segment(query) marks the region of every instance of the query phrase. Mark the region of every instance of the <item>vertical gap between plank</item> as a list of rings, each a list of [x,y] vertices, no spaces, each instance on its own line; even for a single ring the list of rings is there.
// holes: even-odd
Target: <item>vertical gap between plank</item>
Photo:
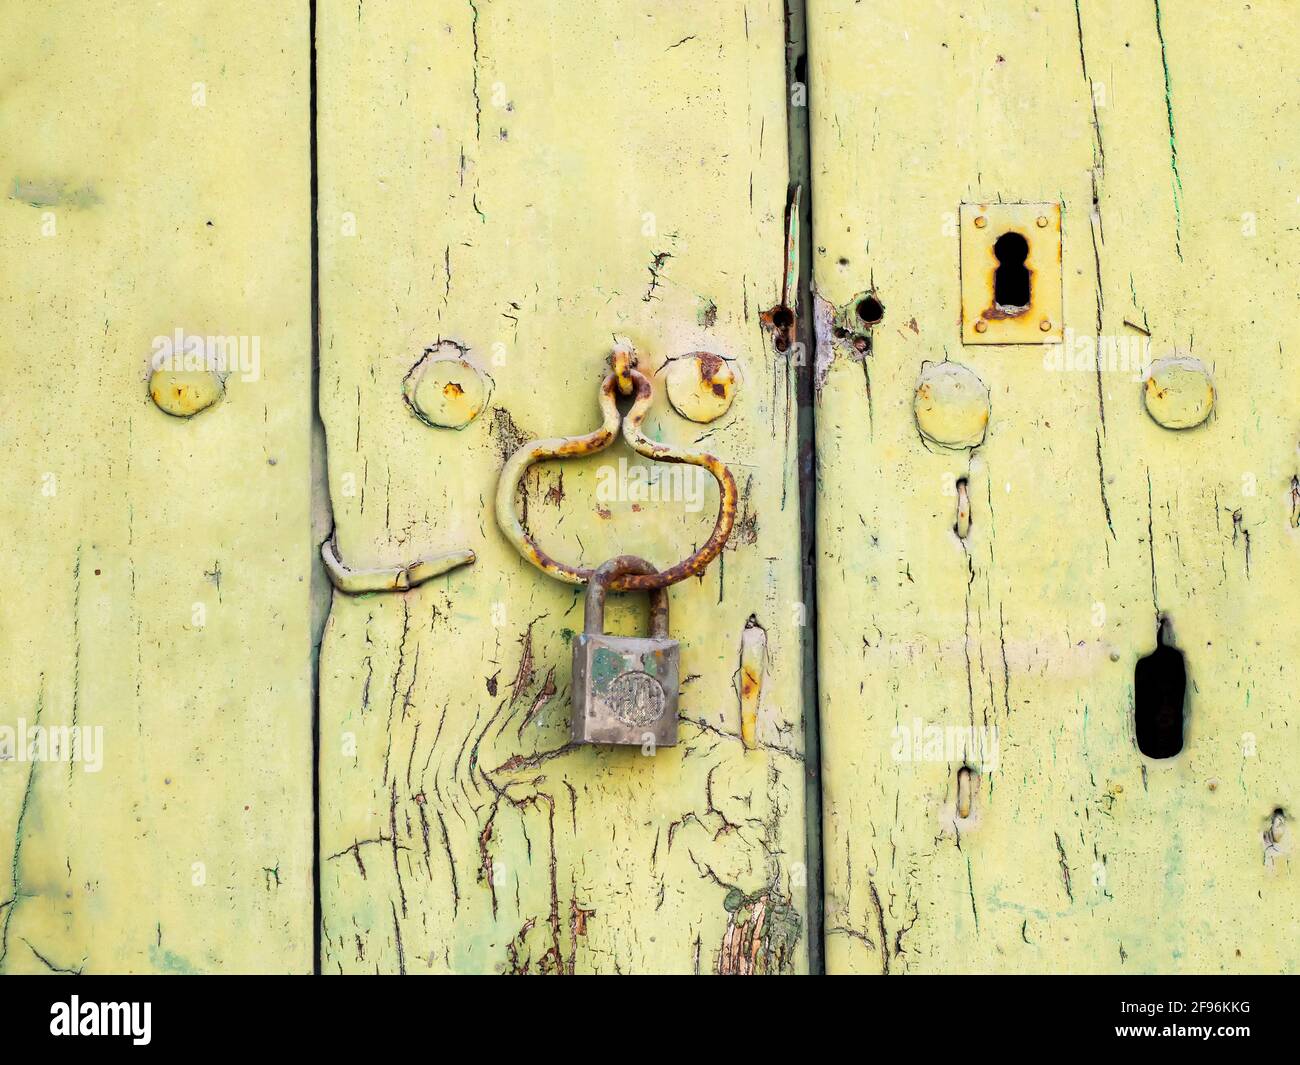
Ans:
[[[809,110],[806,0],[787,0],[785,8],[786,36],[786,88],[788,167],[790,188],[800,187],[798,306],[794,368],[796,376],[799,495],[800,499],[800,567],[804,621],[801,650],[804,739],[808,949],[810,973],[824,974],[822,794],[820,749],[816,587],[816,451],[813,378],[815,358],[811,325],[812,216],[811,153]]]
[[[321,601],[319,582],[325,579],[319,557],[315,550],[317,539],[316,515],[321,505],[319,494],[323,485],[327,494],[325,436],[319,410],[320,316],[318,207],[317,72],[316,34],[317,20],[317,0],[309,0],[309,96],[310,224],[311,401],[310,408],[311,470],[311,493],[309,550],[311,554],[311,590],[309,594],[309,616],[311,620],[312,804],[312,915],[313,973],[320,975],[322,959],[322,915],[320,845],[320,651],[328,605],[322,613],[318,605]],[[324,507],[328,512],[329,502],[326,493]]]

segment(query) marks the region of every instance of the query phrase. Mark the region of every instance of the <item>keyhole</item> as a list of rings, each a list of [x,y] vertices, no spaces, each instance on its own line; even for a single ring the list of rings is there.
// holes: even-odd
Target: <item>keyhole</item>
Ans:
[[[1030,273],[1025,264],[1029,250],[1028,241],[1020,234],[1013,231],[1002,234],[993,245],[993,252],[998,261],[994,277],[994,302],[1005,310],[1020,310],[1029,306],[1031,301]]]
[[[1157,632],[1157,646],[1153,653],[1137,661],[1134,678],[1136,740],[1140,751],[1146,756],[1159,759],[1173,757],[1182,751],[1184,739],[1184,708],[1186,689],[1186,670],[1183,653],[1166,643],[1167,621],[1161,617]]]

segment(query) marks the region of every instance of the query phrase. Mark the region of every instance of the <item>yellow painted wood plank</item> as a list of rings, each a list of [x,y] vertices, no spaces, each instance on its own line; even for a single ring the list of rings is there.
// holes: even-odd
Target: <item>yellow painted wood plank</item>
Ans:
[[[1103,3],[890,5],[810,0],[815,277],[824,328],[819,351],[819,594],[828,970],[837,971],[1295,971],[1300,911],[1290,847],[1265,837],[1276,809],[1295,822],[1297,737],[1292,708],[1297,658],[1296,395],[1294,77],[1289,60],[1290,4]],[[960,202],[1059,201],[1063,206],[1066,339],[1150,336],[1150,356],[1196,355],[1212,369],[1219,400],[1211,422],[1179,433],[1159,427],[1143,409],[1141,372],[1049,369],[1042,346],[963,346],[960,339],[957,213]],[[1156,614],[1167,613],[1190,675],[1186,749],[1169,761],[1144,758],[1133,737],[1134,662],[1155,646]],[[987,441],[971,453],[924,446],[912,415],[913,389],[924,360],[960,362],[978,374],[992,395]],[[915,726],[997,729],[997,768],[971,774],[971,815],[958,817],[958,761],[907,755],[898,737]],[[866,358],[830,333],[831,312],[873,286],[886,310]],[[957,537],[957,478],[969,479],[970,535]]]
[[[339,556],[346,567],[372,569],[466,547],[478,560],[406,593],[334,598],[321,658],[321,832],[324,971],[438,972],[786,971],[807,968],[803,784],[794,415],[791,370],[758,322],[781,298],[787,187],[781,5],[725,1],[699,9],[652,3],[322,3],[318,13],[322,350],[320,392]],[[742,492],[740,517],[729,547],[703,577],[671,588],[671,630],[682,641],[682,742],[656,752],[568,747],[570,639],[582,622],[581,592],[538,573],[503,540],[491,512],[503,459],[526,439],[588,432],[600,424],[595,397],[615,335],[629,337],[662,387],[646,431],[682,447],[697,441],[732,465]],[[665,567],[691,552],[712,526],[717,490],[705,475],[700,497],[657,502],[597,495],[605,476],[643,466],[621,443],[599,457],[540,465],[525,480],[528,527],[555,555],[590,566],[629,550]],[[438,341],[457,344],[491,383],[482,413],[461,430],[431,427],[415,417],[402,396],[409,371]],[[699,349],[735,360],[737,398],[724,418],[704,426],[677,416],[662,393],[664,362]],[[767,635],[752,750],[741,743],[741,635],[751,614]],[[629,633],[645,606],[611,603],[611,627]]]
[[[0,51],[0,354],[6,386],[0,441],[7,481],[0,516],[7,557],[0,588],[0,972],[154,972],[304,971],[312,965],[310,634],[308,630],[310,357],[309,32],[306,4],[208,3],[182,5],[6,2]],[[145,389],[154,337],[188,334],[242,338],[244,355],[216,404],[187,421],[159,411]],[[31,761],[36,726],[77,730],[76,761]]]

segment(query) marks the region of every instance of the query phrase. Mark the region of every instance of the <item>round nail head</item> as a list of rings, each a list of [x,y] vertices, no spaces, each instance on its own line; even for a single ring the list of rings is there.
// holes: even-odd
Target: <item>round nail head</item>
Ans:
[[[473,421],[484,407],[489,389],[483,373],[459,355],[440,354],[438,347],[423,356],[412,368],[405,379],[403,394],[410,409],[424,423],[433,427],[459,429]]]
[[[710,422],[725,414],[734,400],[737,382],[734,372],[729,364],[717,354],[699,351],[674,359],[670,362],[666,376],[666,388],[670,402],[676,411],[684,417],[698,423]]]
[[[977,375],[967,367],[954,362],[923,363],[914,398],[914,413],[918,428],[924,439],[944,447],[955,449],[971,448],[983,443],[990,416],[990,400],[987,388]]]
[[[1196,427],[1206,421],[1213,409],[1216,397],[1213,383],[1207,367],[1198,359],[1190,357],[1173,357],[1155,360],[1151,365],[1144,383],[1144,403],[1148,413],[1157,424],[1169,429],[1176,430]]]
[[[175,417],[188,418],[212,406],[223,395],[224,383],[220,374],[212,370],[186,370],[156,369],[150,376],[148,386],[150,396],[157,407],[164,412]]]

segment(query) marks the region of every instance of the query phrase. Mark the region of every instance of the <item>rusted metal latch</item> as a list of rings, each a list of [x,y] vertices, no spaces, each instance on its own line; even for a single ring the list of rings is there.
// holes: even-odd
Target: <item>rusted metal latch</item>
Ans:
[[[546,554],[522,525],[516,511],[516,492],[527,470],[539,461],[596,454],[612,444],[620,431],[632,450],[655,460],[701,466],[712,474],[719,486],[720,510],[713,531],[703,545],[692,555],[673,566],[651,573],[621,572],[608,583],[610,591],[656,590],[701,573],[722,549],[733,527],[737,501],[736,481],[729,469],[712,454],[687,452],[667,444],[651,441],[642,433],[641,425],[655,398],[652,381],[638,370],[636,356],[630,345],[619,344],[610,358],[611,371],[600,385],[598,401],[604,422],[599,429],[586,435],[533,441],[520,447],[505,464],[498,485],[495,508],[498,524],[507,538],[527,560],[552,577],[570,584],[587,584],[596,571],[564,564]],[[635,398],[627,414],[620,416],[615,393]]]
[[[345,565],[339,555],[334,534],[321,545],[321,554],[332,583],[339,591],[352,595],[378,592],[407,591],[433,578],[460,566],[475,562],[476,556],[470,548],[459,549],[417,560],[407,565],[360,570],[351,569]]]

